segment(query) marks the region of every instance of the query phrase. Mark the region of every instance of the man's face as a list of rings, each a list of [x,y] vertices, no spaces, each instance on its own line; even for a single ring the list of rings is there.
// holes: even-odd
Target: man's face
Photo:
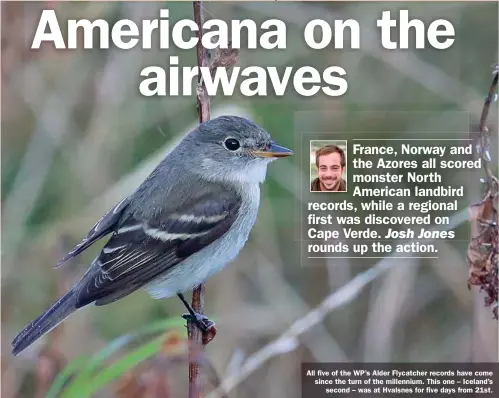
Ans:
[[[318,175],[320,181],[323,188],[330,191],[338,189],[343,170],[341,166],[341,158],[339,153],[335,152],[334,153],[319,156],[319,160]]]

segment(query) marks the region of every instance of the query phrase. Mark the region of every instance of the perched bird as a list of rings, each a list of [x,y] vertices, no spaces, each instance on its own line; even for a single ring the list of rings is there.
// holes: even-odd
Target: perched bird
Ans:
[[[235,258],[244,245],[255,222],[260,200],[260,184],[265,180],[268,163],[277,158],[292,155],[290,150],[276,144],[265,130],[249,120],[234,116],[223,116],[201,124],[184,138],[162,161],[134,193],[122,200],[96,223],[85,238],[60,261],[59,265],[76,256],[104,236],[111,236],[81,279],[65,294],[47,310],[22,330],[13,341],[13,354],[17,355],[39,338],[54,328],[76,310],[92,303],[98,306],[106,305],[126,296],[143,286],[153,298],[166,298],[178,295],[189,311],[191,319],[205,332],[208,318],[194,312],[181,293],[196,287]]]

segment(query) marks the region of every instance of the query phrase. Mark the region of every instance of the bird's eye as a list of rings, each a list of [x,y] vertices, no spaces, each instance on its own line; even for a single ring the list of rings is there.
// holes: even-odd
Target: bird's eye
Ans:
[[[231,151],[235,151],[240,148],[240,144],[238,140],[233,138],[229,138],[224,141],[224,143],[225,147],[229,150]]]

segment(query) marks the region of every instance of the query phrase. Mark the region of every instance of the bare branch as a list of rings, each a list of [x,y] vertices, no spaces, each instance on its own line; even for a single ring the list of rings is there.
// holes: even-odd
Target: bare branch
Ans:
[[[301,318],[295,321],[286,332],[284,332],[281,336],[247,358],[239,370],[225,379],[219,388],[209,395],[209,397],[219,396],[232,389],[270,359],[277,356],[295,350],[299,345],[299,337],[307,331],[324,320],[325,316],[333,310],[342,306],[350,302],[357,297],[361,290],[391,267],[391,263],[387,261],[382,261],[370,269],[358,275],[348,283],[330,295],[317,307]]]
[[[188,321],[188,336],[190,341],[189,356],[189,398],[194,398],[201,397],[202,391],[200,380],[200,367],[198,359],[198,352],[207,341],[203,341],[203,334],[193,322]],[[197,60],[198,67],[200,68],[205,65],[205,50],[202,44],[203,28],[204,17],[203,14],[203,5],[202,1],[193,1],[194,20],[198,27]],[[210,119],[210,101],[209,97],[206,93],[205,85],[201,78],[201,71],[198,75],[197,104],[199,122],[202,123]],[[202,284],[194,290],[192,297],[192,307],[198,314],[203,314],[204,308],[204,296],[205,286]]]
[[[468,287],[475,285],[486,292],[485,306],[492,306],[494,318],[499,319],[498,308],[498,292],[499,288],[498,279],[498,264],[499,254],[498,249],[499,241],[498,218],[498,203],[499,187],[498,180],[493,174],[490,168],[491,156],[491,147],[489,130],[486,124],[491,104],[497,100],[497,92],[499,65],[496,65],[493,74],[494,76],[484,103],[480,119],[479,128],[480,137],[476,148],[484,169],[486,177],[483,181],[486,185],[484,197],[481,202],[470,206],[472,227],[472,238],[469,244],[467,257],[469,269]]]
[[[208,67],[212,75],[218,67],[230,69],[236,62],[239,51],[231,47],[230,43],[228,49],[223,49],[217,48],[212,50],[206,51],[202,44],[204,18],[202,1],[193,1],[194,20],[198,27],[197,60],[198,67]],[[196,346],[201,347],[209,343],[216,336],[216,329],[213,325],[208,333],[204,334],[199,330],[193,322],[188,322],[188,334],[190,342],[189,365],[189,398],[201,397],[202,391],[201,384],[199,379],[200,373],[200,366],[196,358],[198,355]],[[199,122],[202,123],[210,120],[210,99],[204,82],[200,70],[198,76],[197,99],[197,106]],[[200,314],[203,314],[204,306],[204,296],[205,286],[202,284],[193,291],[192,304],[192,308]]]

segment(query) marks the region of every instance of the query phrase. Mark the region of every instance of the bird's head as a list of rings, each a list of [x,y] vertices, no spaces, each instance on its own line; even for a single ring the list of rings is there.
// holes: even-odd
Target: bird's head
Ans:
[[[252,182],[262,182],[265,177],[267,165],[275,159],[292,155],[292,151],[277,144],[264,129],[248,119],[235,116],[221,116],[199,125],[197,129],[190,133],[179,146],[182,155],[189,158],[189,164],[193,172],[197,171],[212,179],[219,179]]]

